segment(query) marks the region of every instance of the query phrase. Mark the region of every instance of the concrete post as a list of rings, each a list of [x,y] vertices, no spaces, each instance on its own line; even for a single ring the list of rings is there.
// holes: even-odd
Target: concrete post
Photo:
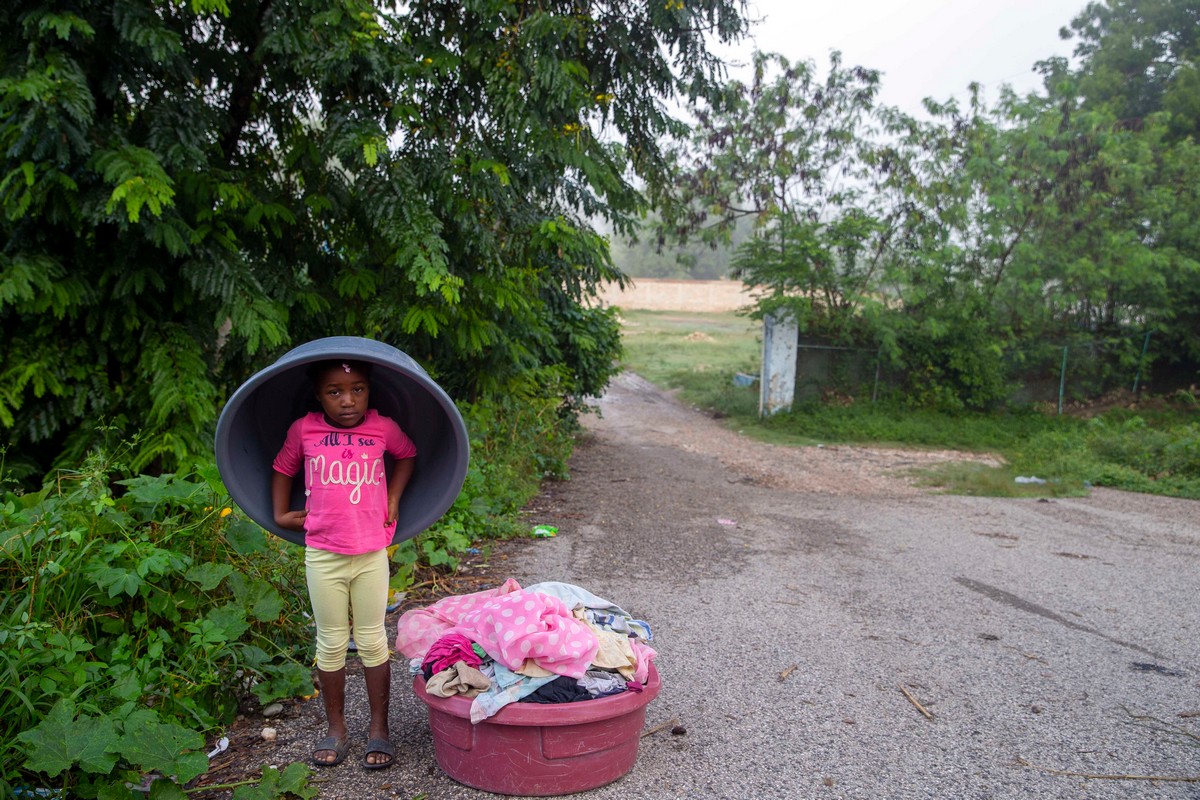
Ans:
[[[790,410],[794,401],[798,336],[798,327],[791,314],[769,314],[764,317],[762,369],[760,384],[760,417],[770,416],[777,412]]]

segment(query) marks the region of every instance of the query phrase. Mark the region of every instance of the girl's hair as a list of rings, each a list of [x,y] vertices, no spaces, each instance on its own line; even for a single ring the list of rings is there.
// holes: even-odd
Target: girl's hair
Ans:
[[[329,359],[310,364],[307,369],[307,375],[312,385],[316,387],[319,379],[327,371],[336,369],[348,372],[352,370],[357,371],[370,381],[372,365],[366,362],[350,359]]]

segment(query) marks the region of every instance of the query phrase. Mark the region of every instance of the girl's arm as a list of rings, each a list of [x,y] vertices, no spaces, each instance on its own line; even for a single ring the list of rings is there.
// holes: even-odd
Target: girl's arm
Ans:
[[[388,482],[388,506],[385,527],[389,526],[395,523],[398,517],[399,502],[413,472],[415,463],[415,456],[396,460]]]
[[[304,521],[307,514],[307,510],[294,511],[289,509],[293,477],[273,470],[271,489],[274,522],[284,529],[304,532]]]

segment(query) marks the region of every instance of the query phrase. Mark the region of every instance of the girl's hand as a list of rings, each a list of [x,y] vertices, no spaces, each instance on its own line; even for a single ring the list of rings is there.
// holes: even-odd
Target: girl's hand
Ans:
[[[304,532],[304,521],[308,512],[307,510],[300,510],[296,511],[288,511],[282,514],[276,515],[275,520],[276,524],[285,529],[300,532]]]
[[[384,527],[389,527],[396,523],[398,516],[398,500],[395,504],[389,503],[388,512],[384,523]]]

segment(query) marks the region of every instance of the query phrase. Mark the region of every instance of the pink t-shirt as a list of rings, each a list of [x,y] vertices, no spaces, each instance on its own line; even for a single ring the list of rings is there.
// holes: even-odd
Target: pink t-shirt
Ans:
[[[384,461],[385,451],[397,460],[416,456],[415,445],[394,420],[369,408],[360,424],[350,429],[329,424],[322,412],[312,412],[293,422],[289,428],[283,445],[273,462],[273,470],[294,477],[303,467],[307,514],[304,524],[306,546],[343,554],[356,555],[382,549],[391,544],[396,524],[386,526],[388,473]]]

